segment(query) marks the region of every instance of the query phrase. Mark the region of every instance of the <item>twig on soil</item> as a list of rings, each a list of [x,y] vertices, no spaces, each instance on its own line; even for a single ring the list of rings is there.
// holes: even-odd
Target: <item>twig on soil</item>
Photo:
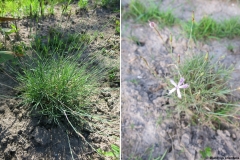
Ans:
[[[152,73],[156,78],[157,76],[157,74],[155,70],[151,70],[148,64],[146,59],[144,57],[140,56],[141,60],[142,58],[143,60],[147,66],[148,68]]]
[[[163,45],[167,51],[168,52],[170,52],[171,54],[172,50],[172,45],[169,51],[167,44],[162,37],[159,31],[156,27],[155,23],[154,22],[150,22],[149,20],[149,23],[150,27],[154,29],[157,33],[159,38],[163,41]],[[172,36],[170,36],[170,41],[172,41]]]
[[[4,84],[0,83],[0,85],[10,88],[14,90],[17,90],[15,89],[14,88]]]
[[[66,132],[68,140],[69,147],[70,149],[70,153],[72,157],[73,160],[74,160],[74,159],[71,146],[70,143],[69,137],[67,131]]]
[[[2,69],[0,70],[2,71],[9,77],[14,81],[17,82],[13,77],[8,74]]]
[[[90,146],[98,155],[102,157],[92,145],[88,142],[87,141],[82,134],[79,133],[72,124],[69,120],[65,111],[66,110],[63,110],[64,114],[65,115],[67,120],[75,132],[76,133]]]
[[[85,141],[88,143],[82,134],[79,133],[72,124],[69,120],[65,111],[64,109],[63,111],[65,116],[67,120],[76,133]]]

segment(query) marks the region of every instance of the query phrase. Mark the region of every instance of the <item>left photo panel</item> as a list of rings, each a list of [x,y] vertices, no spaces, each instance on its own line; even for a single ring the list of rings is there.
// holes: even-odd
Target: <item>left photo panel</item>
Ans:
[[[0,159],[27,159],[31,160],[44,159],[80,160],[91,159],[120,159],[120,0],[5,0],[0,2]]]

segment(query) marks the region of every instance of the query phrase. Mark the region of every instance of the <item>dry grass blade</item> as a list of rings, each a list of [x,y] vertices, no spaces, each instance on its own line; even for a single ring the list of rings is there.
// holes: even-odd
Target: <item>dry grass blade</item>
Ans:
[[[96,149],[88,142],[82,134],[77,131],[68,118],[67,114],[66,113],[64,109],[63,112],[67,120],[77,135],[78,134],[84,141],[85,142],[100,156],[102,157],[102,155],[100,155]],[[70,149],[71,151],[71,148]]]
[[[19,19],[14,18],[4,17],[0,17],[0,22],[14,21]]]
[[[147,61],[144,57],[140,56],[140,57],[145,63],[154,76],[156,77],[157,75],[156,71],[151,69],[150,66],[149,66]]]

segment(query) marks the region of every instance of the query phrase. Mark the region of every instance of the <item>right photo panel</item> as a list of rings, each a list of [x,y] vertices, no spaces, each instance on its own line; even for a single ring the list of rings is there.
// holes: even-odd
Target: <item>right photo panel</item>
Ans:
[[[240,114],[240,1],[220,0],[144,0],[121,0],[121,7],[121,159],[126,160],[189,160],[216,159],[240,159],[240,136],[239,132]]]

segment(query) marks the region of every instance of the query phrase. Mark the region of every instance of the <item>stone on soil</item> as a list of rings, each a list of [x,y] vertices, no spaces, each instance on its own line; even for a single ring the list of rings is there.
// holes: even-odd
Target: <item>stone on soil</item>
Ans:
[[[39,144],[43,146],[49,143],[50,143],[51,139],[50,141],[50,137],[49,133],[45,128],[37,126],[33,132],[33,133],[32,135],[36,143],[37,142]]]

